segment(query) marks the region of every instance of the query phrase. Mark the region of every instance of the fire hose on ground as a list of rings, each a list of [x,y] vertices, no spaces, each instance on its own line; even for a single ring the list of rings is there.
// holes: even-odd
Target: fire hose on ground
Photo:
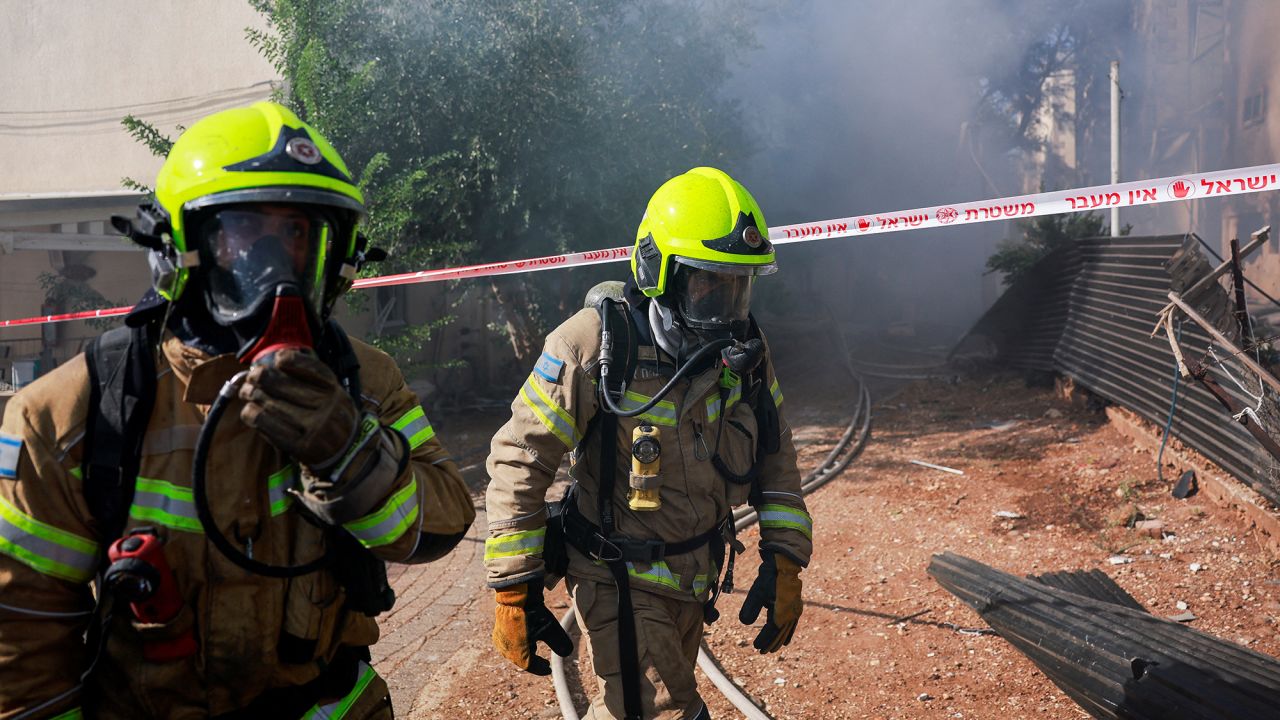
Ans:
[[[858,404],[844,433],[824,459],[802,479],[802,491],[806,496],[838,476],[860,453],[870,436],[871,422],[871,394],[865,382],[850,369],[858,386]],[[704,642],[698,653],[698,666],[712,683],[742,715],[750,720],[771,720],[771,716],[766,713],[740,688],[727,676]],[[552,653],[550,658],[554,686],[561,712],[565,720],[580,720],[569,685],[564,658]],[[757,513],[748,505],[734,510],[733,517],[736,531],[740,532],[758,521]],[[577,627],[572,606],[560,619],[561,625],[572,635]]]

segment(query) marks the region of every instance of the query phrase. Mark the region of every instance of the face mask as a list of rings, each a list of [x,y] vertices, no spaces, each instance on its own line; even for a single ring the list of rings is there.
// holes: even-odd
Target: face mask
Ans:
[[[711,271],[682,264],[677,262],[673,279],[673,288],[677,309],[682,321],[693,331],[707,338],[730,337],[740,338],[746,336],[753,276]]]
[[[211,318],[220,325],[230,328],[236,335],[241,359],[253,358],[270,348],[288,345],[311,346],[323,300],[326,261],[334,231],[325,213],[311,206],[268,203],[215,206],[199,219],[196,237],[201,254],[205,303]]]

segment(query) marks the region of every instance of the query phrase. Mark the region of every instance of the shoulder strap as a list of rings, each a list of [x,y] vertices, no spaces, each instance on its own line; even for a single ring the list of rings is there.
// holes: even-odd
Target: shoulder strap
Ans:
[[[155,401],[155,369],[151,323],[135,327],[125,326],[111,330],[99,336],[86,349],[90,386],[89,412],[86,421],[82,467],[86,501],[105,538],[113,541],[123,531],[139,468],[143,439]]]
[[[611,367],[616,367],[617,360],[625,358],[617,386],[613,387],[612,377],[608,388],[602,381],[599,387],[601,392],[622,393],[634,376],[638,353],[634,327],[625,303],[603,297],[597,306],[600,316],[602,333],[608,331],[612,336],[612,343],[601,350],[609,353],[608,361]],[[600,437],[600,473],[597,500],[598,515],[603,535],[607,538],[612,536],[616,528],[612,503],[616,481],[618,419],[601,401],[588,429],[587,438],[594,431]],[[622,328],[614,323],[620,317]]]

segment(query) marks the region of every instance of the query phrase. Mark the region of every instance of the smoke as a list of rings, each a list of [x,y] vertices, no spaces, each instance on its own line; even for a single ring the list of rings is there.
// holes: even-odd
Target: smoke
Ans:
[[[747,57],[730,90],[742,102],[759,144],[738,171],[763,206],[771,226],[966,201],[1023,192],[1011,155],[991,142],[984,148],[973,123],[983,79],[1018,67],[1032,39],[1019,24],[1020,4],[991,0],[923,0],[909,4],[813,0],[768,13],[757,28],[762,47]],[[878,333],[894,325],[923,344],[952,343],[997,296],[996,278],[984,274],[984,262],[1001,239],[1018,231],[1008,222],[805,243],[780,247],[777,287],[760,286],[760,298],[776,298],[781,309],[825,304],[846,327]]]

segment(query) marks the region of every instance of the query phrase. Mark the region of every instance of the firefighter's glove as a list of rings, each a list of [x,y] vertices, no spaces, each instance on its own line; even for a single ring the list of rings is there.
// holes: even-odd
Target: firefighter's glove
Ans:
[[[331,369],[312,352],[304,350],[282,349],[253,365],[239,391],[239,397],[246,402],[240,413],[243,423],[254,428],[272,444],[317,474],[324,474],[343,457],[356,439],[359,414],[354,402]]]
[[[572,641],[557,619],[544,605],[541,582],[536,579],[529,582],[498,589],[496,593],[496,617],[492,637],[495,646],[501,654],[522,670],[540,676],[548,676],[551,672],[549,661],[536,654],[536,643],[542,641],[555,653],[563,657],[570,655],[574,649]]]
[[[754,647],[762,653],[773,653],[790,642],[803,609],[801,594],[800,566],[788,557],[778,553],[761,551],[762,561],[758,575],[744,601],[739,614],[740,621],[746,625],[752,625],[757,619],[762,608],[767,608],[766,622],[753,643]]]

